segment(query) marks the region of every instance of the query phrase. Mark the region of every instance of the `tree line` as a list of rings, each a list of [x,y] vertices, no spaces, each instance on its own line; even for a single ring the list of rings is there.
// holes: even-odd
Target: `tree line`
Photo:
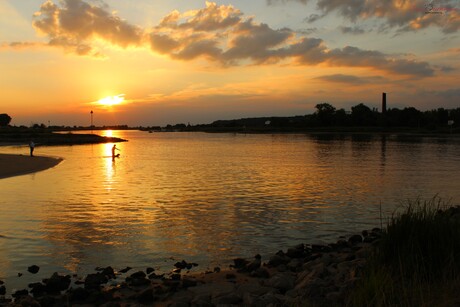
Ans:
[[[457,128],[460,121],[460,108],[452,109],[439,108],[427,111],[420,111],[413,107],[407,107],[402,109],[394,108],[389,109],[384,112],[379,112],[376,108],[372,109],[362,103],[353,106],[349,112],[344,109],[337,109],[332,105],[328,103],[320,103],[315,106],[315,112],[311,114],[287,117],[270,117],[248,118],[228,120],[219,120],[207,125],[196,125],[186,130],[202,130],[217,131],[246,130],[253,129],[262,131],[265,130],[295,131],[304,130],[309,128],[334,127],[367,127],[396,128],[410,128],[430,130],[445,129],[452,125]]]
[[[384,112],[380,112],[376,109],[372,109],[362,103],[351,107],[351,112],[347,112],[343,109],[337,109],[329,103],[320,103],[315,106],[316,112],[310,115],[306,115],[307,122],[312,126],[363,126],[398,127],[412,127],[432,129],[450,125],[448,124],[460,123],[460,108],[452,109],[439,108],[427,111],[420,111],[413,107],[407,107],[403,109],[391,108]]]

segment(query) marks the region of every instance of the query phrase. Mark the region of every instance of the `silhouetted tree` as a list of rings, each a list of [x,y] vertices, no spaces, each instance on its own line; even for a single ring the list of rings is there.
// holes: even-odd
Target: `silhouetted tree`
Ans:
[[[2,114],[0,114],[0,126],[5,126],[9,125],[10,121],[11,121],[11,117],[8,114],[4,113]]]
[[[317,108],[316,114],[321,125],[328,126],[332,124],[336,108],[331,105],[332,104],[326,103],[320,103],[315,106],[316,110]]]
[[[338,110],[337,110],[334,115],[334,125],[339,126],[349,126],[350,123],[349,116],[343,108]]]
[[[404,108],[401,112],[399,120],[400,120],[400,126],[420,127],[421,121],[422,113],[418,110],[413,107],[408,107],[410,108]]]
[[[351,108],[352,112],[351,116],[353,124],[354,125],[359,126],[374,125],[376,122],[376,116],[374,116],[374,112],[368,107],[362,103],[359,104]]]

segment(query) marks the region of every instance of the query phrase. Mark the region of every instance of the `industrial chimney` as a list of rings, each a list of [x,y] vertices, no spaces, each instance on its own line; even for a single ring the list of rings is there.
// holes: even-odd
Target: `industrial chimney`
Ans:
[[[386,102],[386,94],[384,91],[382,94],[382,114],[385,114],[387,109]]]

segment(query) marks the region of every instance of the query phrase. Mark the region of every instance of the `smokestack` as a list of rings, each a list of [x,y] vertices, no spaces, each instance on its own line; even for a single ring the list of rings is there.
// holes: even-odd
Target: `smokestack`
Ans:
[[[387,108],[386,105],[386,94],[384,91],[382,94],[382,112],[383,114],[386,113]]]

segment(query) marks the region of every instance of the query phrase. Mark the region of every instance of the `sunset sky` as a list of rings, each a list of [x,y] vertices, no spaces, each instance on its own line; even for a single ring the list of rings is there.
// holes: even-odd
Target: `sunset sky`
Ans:
[[[450,108],[460,107],[460,1],[377,0],[232,0],[211,2],[192,0],[19,0],[0,0],[0,113],[9,113],[14,125],[48,124],[55,125],[90,125],[90,110],[94,112],[94,125],[126,124],[132,126],[146,126],[182,123],[209,123],[215,120],[248,117],[300,115],[313,113],[315,104],[325,102],[347,110],[359,103],[380,108],[381,92],[388,92],[388,106],[401,108],[411,106],[424,110],[441,107]]]

